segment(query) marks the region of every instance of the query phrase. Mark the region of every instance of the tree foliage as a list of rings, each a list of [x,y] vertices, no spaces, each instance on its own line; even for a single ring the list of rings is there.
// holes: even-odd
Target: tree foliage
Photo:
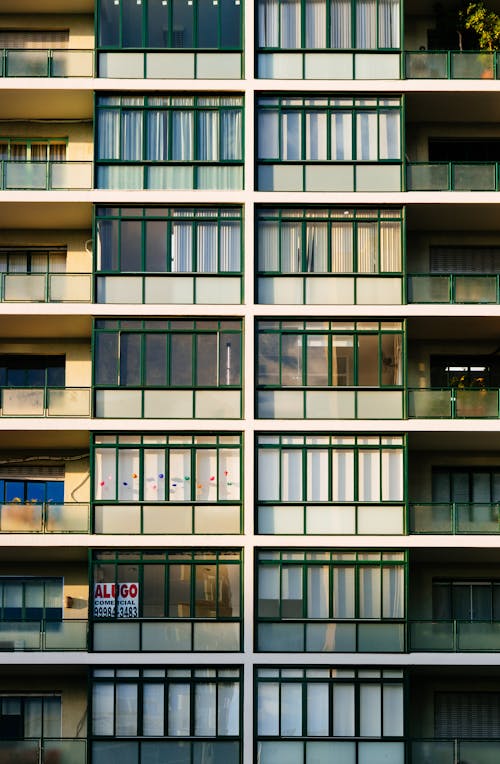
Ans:
[[[477,36],[479,48],[483,50],[493,51],[500,49],[500,16],[496,13],[486,8],[484,1],[469,3],[465,11],[461,11],[460,15],[465,28],[474,32]]]

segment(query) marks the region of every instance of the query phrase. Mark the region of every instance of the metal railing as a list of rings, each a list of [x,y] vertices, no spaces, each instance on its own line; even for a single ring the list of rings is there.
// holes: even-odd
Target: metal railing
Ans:
[[[0,621],[0,651],[82,651],[87,650],[88,636],[88,621],[72,619],[60,621],[34,620],[33,621],[11,620]]]
[[[0,504],[0,533],[89,533],[90,527],[90,507],[89,503],[66,502],[62,503],[24,503],[14,502]]]
[[[406,164],[406,191],[496,191],[500,190],[499,162],[472,162],[444,161],[442,162],[411,162]]]
[[[477,388],[418,388],[407,390],[408,401],[407,414],[409,419],[414,418],[499,418],[499,389]]]
[[[410,760],[411,764],[491,764],[499,760],[500,748],[500,739],[451,739],[441,738],[439,739],[423,739],[410,741],[411,751]]]
[[[7,417],[91,417],[91,393],[90,388],[64,387],[1,387],[0,392],[0,400],[1,404],[0,416]]]
[[[500,651],[500,621],[479,620],[475,621],[449,620],[421,620],[408,622],[409,637],[408,641],[410,652],[432,652],[436,651],[449,652],[492,651],[496,652]]]
[[[412,274],[407,277],[407,303],[436,304],[500,304],[500,274],[453,274],[435,273],[433,274]]]
[[[90,78],[94,76],[94,49],[22,49],[9,48],[0,50],[0,77],[83,77]]]
[[[498,53],[483,51],[425,51],[407,51],[403,53],[404,67],[404,78],[409,79],[496,79],[498,75]]]
[[[500,503],[454,502],[430,502],[428,503],[410,503],[409,508],[409,527],[410,533],[417,534],[500,534]]]
[[[93,186],[93,163],[89,161],[27,161],[1,160],[0,165],[0,190],[90,190]]]
[[[17,272],[13,273],[0,273],[0,301],[5,302],[92,302],[92,275],[88,273],[26,273]]]
[[[87,764],[87,744],[85,738],[23,738],[25,739],[8,740],[4,739],[0,740],[0,764]]]

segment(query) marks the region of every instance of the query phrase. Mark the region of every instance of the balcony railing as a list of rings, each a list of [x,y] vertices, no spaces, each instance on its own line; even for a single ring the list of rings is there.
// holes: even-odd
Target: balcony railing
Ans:
[[[92,302],[92,276],[88,273],[17,273],[2,273],[0,284],[0,298],[2,302]]]
[[[241,505],[233,503],[204,504],[175,504],[171,501],[143,504],[94,504],[94,532],[101,534],[241,534]]]
[[[307,503],[292,502],[259,502],[257,506],[258,534],[287,535],[291,534],[316,535],[330,534],[339,535],[377,535],[388,534],[401,535],[405,533],[405,507],[403,502],[384,503],[342,502],[331,503],[311,501]]]
[[[56,49],[0,49],[0,76],[9,77],[94,77],[94,50]]]
[[[165,619],[149,620],[95,621],[93,625],[93,650],[97,652],[164,651],[188,651],[217,652],[221,651],[236,652],[241,649],[241,623],[237,620],[224,622],[214,620],[190,619]]]
[[[54,738],[45,738],[41,739],[27,738],[20,740],[0,740],[0,764],[86,764],[87,759],[86,746],[86,739]]]
[[[304,418],[313,419],[399,419],[403,417],[404,394],[401,388],[371,388],[367,389],[359,388],[335,387],[337,388],[301,388],[273,390],[257,390],[257,417],[262,418],[300,419]]]
[[[93,163],[89,161],[24,161],[2,160],[0,164],[0,190],[90,190],[93,186]]]
[[[410,504],[409,513],[409,521],[410,533],[419,534],[500,534],[500,503],[454,503],[416,503]]]
[[[90,529],[90,505],[86,503],[14,503],[0,504],[0,533],[88,533]]]
[[[499,162],[419,162],[417,163],[408,163],[406,167],[406,191],[496,191],[500,190],[499,171]]]
[[[91,417],[91,393],[89,388],[51,387],[2,387],[0,391],[1,408],[0,415],[6,417]]]
[[[81,651],[87,649],[88,621],[72,619],[63,621],[46,621],[42,620],[32,621],[0,621],[0,651]]]
[[[339,652],[361,652],[365,653],[378,652],[391,652],[400,653],[405,651],[405,624],[400,621],[387,619],[376,621],[357,621],[344,619],[333,622],[318,621],[296,622],[288,619],[284,622],[259,622],[258,627],[258,650],[262,652],[324,652],[328,653]]]
[[[429,652],[440,651],[447,652],[488,651],[500,652],[500,621],[494,621],[423,620],[409,622],[409,650],[415,652]]]
[[[329,274],[323,273],[309,274],[289,274],[283,275],[259,274],[257,282],[258,302],[262,304],[331,304],[338,305],[369,304],[403,304],[403,277],[399,274]]]
[[[500,274],[439,274],[417,274],[409,275],[407,281],[407,293],[408,303],[439,304],[500,304]]]
[[[499,418],[499,389],[469,388],[464,389],[452,388],[436,388],[432,389],[421,388],[408,390],[408,418]]]
[[[406,79],[496,79],[498,75],[498,53],[483,51],[410,51],[404,53],[404,66]]]
[[[411,764],[493,764],[499,760],[500,741],[496,739],[467,740],[457,739],[429,739],[425,740],[412,740],[411,745]]]
[[[242,303],[242,279],[240,275],[230,274],[167,273],[157,274],[104,274],[98,273],[96,277],[96,303],[103,304],[210,304],[216,303],[237,304]]]

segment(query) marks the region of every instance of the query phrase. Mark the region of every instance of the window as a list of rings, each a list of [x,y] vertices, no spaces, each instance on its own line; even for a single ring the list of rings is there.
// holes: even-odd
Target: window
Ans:
[[[259,435],[257,439],[258,533],[383,533],[403,533],[404,469],[404,447],[402,438],[390,436],[288,435]],[[379,508],[371,505],[390,504],[401,502],[400,506]]]
[[[477,581],[458,580],[454,581],[433,581],[433,617],[437,620],[482,621],[500,621],[500,582],[492,581]]]
[[[241,676],[239,668],[187,668],[179,666],[174,668],[126,669],[95,669],[93,673],[92,692],[92,761],[96,764],[104,764],[118,757],[143,764],[153,761],[184,761],[187,754],[188,761],[223,761],[229,764],[240,764],[240,748]]]
[[[329,2],[320,0],[259,0],[258,11],[258,43],[260,48],[293,49],[301,48],[310,49],[389,49],[400,48],[400,0],[333,0]]]
[[[1,354],[0,359],[0,385],[6,387],[41,387],[50,386],[65,387],[65,356]]]
[[[242,273],[241,252],[242,247],[241,208],[169,208],[97,208],[97,271],[107,273],[155,273],[164,275],[170,273],[202,273],[206,274],[229,273]]]
[[[0,737],[1,741],[16,740],[23,740],[35,738],[57,738],[61,736],[61,698],[56,695],[38,695],[34,694],[24,695],[8,695],[2,694],[0,698]]]
[[[238,650],[240,643],[240,572],[241,552],[236,550],[215,551],[190,549],[170,551],[95,552],[93,568],[93,590],[94,650],[119,650]]]
[[[500,274],[500,248],[493,246],[486,247],[468,246],[449,246],[430,246],[429,250],[430,266],[430,273],[482,274]]]
[[[457,468],[433,468],[432,477],[432,498],[434,502],[475,503],[495,503],[500,502],[500,470],[491,469]]]
[[[138,387],[169,387],[182,388],[207,387],[212,388],[241,387],[241,321],[218,321],[160,320],[140,321],[122,320],[97,320],[95,327],[95,382],[97,386]]]
[[[318,761],[337,761],[353,762],[390,761],[399,764],[404,762],[404,743],[392,739],[404,737],[404,693],[402,672],[391,670],[359,670],[348,668],[326,668],[319,666],[314,668],[257,668],[257,712],[258,760],[266,764],[271,762],[302,761],[308,764]],[[343,742],[334,742],[338,738]]]
[[[60,273],[66,271],[66,259],[67,247],[0,247],[0,273],[7,273],[11,274],[20,273],[31,273],[35,274],[40,273]]]
[[[60,480],[26,479],[0,479],[0,504],[17,503],[32,503],[36,504],[55,503],[59,504],[64,502],[64,482]]]
[[[240,471],[241,461],[241,435],[152,434],[148,435],[95,435],[94,471],[95,530],[99,532],[190,533],[239,533],[241,528],[241,507],[242,495]],[[144,506],[135,508],[130,505],[144,501]]]
[[[379,210],[327,208],[274,208],[258,210],[258,274],[276,273],[281,274],[312,273],[316,274],[341,273],[361,273],[368,274],[402,272],[402,231],[401,210],[383,209]]]
[[[313,551],[285,550],[280,551],[268,550],[258,552],[257,614],[258,620],[258,647],[259,651],[366,652],[401,652],[404,648],[404,632],[402,620],[405,616],[405,552],[378,552],[334,551],[317,549]]]
[[[452,387],[460,390],[469,388],[480,389],[500,386],[500,363],[494,354],[492,355],[462,356],[431,356],[431,387]]]
[[[357,386],[390,387],[402,385],[402,322],[357,322],[312,320],[308,321],[259,321],[258,326],[258,385],[262,387],[342,387]]]
[[[243,101],[242,96],[170,96],[166,95],[144,96],[110,96],[98,95],[96,100],[97,126],[97,185],[101,188],[206,188],[236,189],[242,187],[243,137],[242,123]]]
[[[117,3],[113,0],[98,0],[98,44],[100,48],[199,49],[240,50],[242,45],[241,32],[241,7],[240,0],[219,0],[215,3],[196,0],[189,3],[182,0],[144,0],[139,4],[134,0],[123,0]]]
[[[401,156],[400,141],[400,99],[371,98],[355,99],[324,95],[305,98],[297,96],[267,96],[258,98],[258,156],[260,160],[299,161],[368,161],[399,160]]]
[[[434,693],[434,714],[435,736],[439,738],[455,739],[498,739],[500,735],[500,694],[496,692],[438,692]]]
[[[0,621],[28,621],[33,620],[62,621],[62,610],[63,582],[61,578],[48,578],[32,577],[28,578],[8,577],[0,577]]]
[[[45,139],[29,139],[0,137],[0,160],[5,160],[25,162],[60,162],[66,160],[66,141]]]

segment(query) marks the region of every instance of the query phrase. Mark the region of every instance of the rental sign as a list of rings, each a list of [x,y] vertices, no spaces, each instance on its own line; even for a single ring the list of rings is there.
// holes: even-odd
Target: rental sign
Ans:
[[[94,586],[94,618],[137,618],[139,615],[139,590],[138,583],[122,583],[118,584],[104,583],[96,583]]]

